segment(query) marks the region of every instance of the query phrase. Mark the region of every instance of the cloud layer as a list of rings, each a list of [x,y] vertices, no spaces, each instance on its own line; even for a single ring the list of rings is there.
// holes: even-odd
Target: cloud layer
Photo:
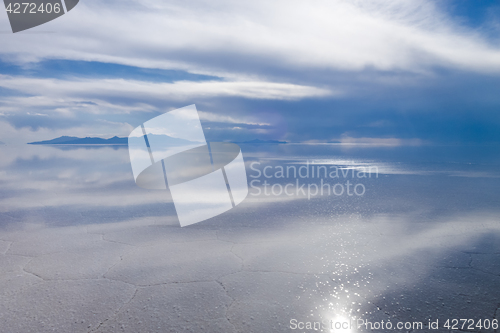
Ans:
[[[412,123],[417,113],[426,113],[413,124],[415,138],[426,140],[435,136],[423,133],[421,119],[448,124],[457,112],[456,105],[482,127],[497,123],[497,118],[485,122],[485,114],[500,105],[499,99],[492,91],[500,76],[500,25],[494,15],[476,27],[467,26],[451,14],[446,2],[437,3],[429,0],[303,1],[265,1],[239,2],[224,0],[186,2],[182,1],[125,0],[117,1],[85,0],[67,15],[32,30],[16,34],[2,34],[1,61],[19,65],[21,69],[15,74],[0,75],[0,118],[17,128],[71,128],[106,122],[110,124],[110,134],[117,129],[111,124],[129,124],[132,128],[145,119],[137,115],[146,112],[159,113],[195,102],[211,115],[212,130],[231,123],[227,130],[257,134],[267,132],[279,138],[307,140],[329,140],[336,138],[402,137],[409,132],[400,114],[409,112]],[[40,78],[30,74],[37,63],[43,65],[49,59],[56,61],[91,61],[103,64],[103,75],[76,73],[57,78],[50,69]],[[154,72],[164,69],[211,75],[216,79],[183,78],[164,82]],[[106,63],[131,66],[123,74],[106,75]],[[138,68],[150,68],[153,72],[138,79],[129,74]],[[9,31],[7,16],[0,13],[0,30]],[[251,119],[244,127],[229,119]],[[445,131],[450,133],[466,125],[462,124]],[[52,120],[40,120],[45,114]],[[271,133],[269,127],[280,128]],[[459,81],[474,79],[468,84]]]
[[[55,31],[55,34],[28,34],[4,37],[10,40],[2,48],[2,56],[19,61],[31,61],[43,58],[86,60],[122,63],[142,67],[179,68],[230,75],[264,75],[269,67],[293,70],[308,69],[360,70],[366,68],[415,71],[438,65],[490,72],[500,70],[500,49],[497,43],[486,38],[477,31],[460,26],[432,1],[377,0],[359,1],[255,1],[243,3],[226,0],[184,2],[178,1],[161,2],[149,0],[129,1],[112,1],[86,0],[78,6],[77,10],[38,29]],[[1,25],[7,30],[6,15],[2,15]]]

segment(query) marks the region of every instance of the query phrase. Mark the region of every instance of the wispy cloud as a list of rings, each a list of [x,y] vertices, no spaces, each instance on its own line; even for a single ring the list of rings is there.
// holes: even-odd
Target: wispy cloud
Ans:
[[[378,146],[420,146],[425,144],[424,140],[418,139],[411,139],[389,138],[380,138],[360,137],[358,138],[346,136],[342,136],[340,140],[339,140],[342,145],[365,146],[373,146],[371,147]]]
[[[269,126],[272,124],[258,120],[253,117],[237,117],[217,114],[209,112],[203,111],[198,111],[200,118],[205,121],[222,123],[237,124],[241,124],[261,126]]]
[[[322,97],[337,94],[331,90],[307,86],[291,84],[259,81],[203,81],[199,82],[193,81],[179,81],[172,83],[159,83],[142,81],[118,79],[80,79],[68,80],[44,78],[16,77],[0,75],[0,87],[21,91],[26,94],[35,95],[43,95],[44,97],[61,98],[70,97],[83,99],[92,97],[100,99],[114,98],[118,97],[139,98],[145,100],[154,100],[185,101],[193,98],[206,97],[240,97],[256,99],[295,100],[310,97]]]
[[[495,41],[490,41],[477,31],[461,26],[452,20],[435,2],[428,0],[395,0],[337,1],[325,0],[310,2],[288,0],[239,2],[230,0],[196,1],[168,1],[135,0],[111,1],[88,0],[81,3],[76,11],[43,27],[56,31],[56,35],[24,35],[19,38],[12,38],[2,45],[2,56],[22,62],[48,58],[88,60],[128,64],[142,67],[161,68],[175,68],[220,74],[224,77],[247,75],[267,76],[270,67],[292,70],[310,69],[359,70],[367,67],[382,70],[419,71],[437,65],[485,72],[500,71],[500,49]],[[7,27],[6,16],[2,16],[1,26]]]

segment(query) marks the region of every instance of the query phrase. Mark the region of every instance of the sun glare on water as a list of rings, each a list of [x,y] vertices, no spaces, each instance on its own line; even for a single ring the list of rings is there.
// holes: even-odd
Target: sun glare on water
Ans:
[[[335,316],[329,320],[327,332],[332,333],[352,333],[356,332],[355,327],[356,324],[354,320],[347,317],[341,316]]]

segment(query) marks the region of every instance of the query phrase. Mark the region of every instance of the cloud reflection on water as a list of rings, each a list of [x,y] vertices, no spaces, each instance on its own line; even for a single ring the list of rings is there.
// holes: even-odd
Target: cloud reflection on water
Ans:
[[[367,185],[367,194],[361,198],[322,197],[314,199],[252,196],[233,210],[185,230],[178,228],[173,204],[156,192],[135,187],[126,150],[114,148],[62,150],[52,147],[2,146],[0,205],[1,229],[0,238],[7,247],[4,256],[29,255],[35,259],[23,269],[45,278],[79,278],[72,265],[77,261],[83,277],[122,281],[147,288],[151,285],[181,281],[216,282],[225,288],[218,290],[234,300],[225,315],[240,331],[250,329],[265,331],[280,322],[281,331],[289,331],[288,322],[293,317],[304,320],[359,316],[373,320],[425,320],[429,316],[458,316],[464,312],[453,299],[469,298],[477,311],[491,317],[499,295],[494,286],[499,278],[497,274],[500,232],[497,177],[441,177],[465,171],[495,173],[496,164],[471,166],[459,163],[413,164],[401,158],[402,162],[359,156],[340,156],[336,151],[323,151],[331,157],[303,154],[304,158],[327,165],[337,164],[346,167],[373,165],[396,169],[404,162],[415,170],[430,170],[431,173],[383,173]],[[299,161],[298,155],[285,151],[276,160],[276,147],[261,147],[261,151],[249,149],[245,160],[278,165]],[[5,284],[6,290],[18,290],[5,282],[0,282]],[[186,315],[195,315],[195,309],[187,309]]]

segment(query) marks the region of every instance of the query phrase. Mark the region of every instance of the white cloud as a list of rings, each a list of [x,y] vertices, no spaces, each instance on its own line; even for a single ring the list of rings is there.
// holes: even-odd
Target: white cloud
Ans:
[[[340,140],[340,144],[344,145],[367,146],[420,146],[426,143],[423,140],[415,138],[415,139],[386,138],[379,138],[363,137],[357,138],[346,136],[342,136]]]
[[[66,97],[84,99],[93,98],[106,100],[114,97],[125,98],[135,98],[143,100],[185,101],[193,98],[228,97],[240,97],[257,99],[293,100],[311,97],[320,97],[340,94],[325,89],[292,84],[257,81],[252,82],[194,81],[179,81],[172,83],[159,83],[119,79],[75,79],[71,80],[21,77],[16,77],[0,75],[0,87],[21,91],[26,94],[38,96],[31,99],[38,105],[45,103],[53,103],[54,99],[58,99],[62,103]]]
[[[498,43],[490,42],[476,31],[459,26],[447,16],[430,0],[367,0],[361,1],[327,0],[309,1],[287,0],[239,2],[230,0],[192,1],[173,1],[165,2],[148,0],[116,1],[84,0],[72,11],[61,18],[35,29],[56,31],[56,34],[20,34],[3,36],[1,56],[23,62],[46,58],[55,58],[114,62],[152,68],[178,68],[230,77],[253,76],[266,77],[269,67],[294,71],[311,69],[358,70],[369,67],[384,70],[420,71],[438,65],[483,72],[500,71],[500,50]],[[7,17],[3,14],[0,23],[4,30],[8,29]],[[251,88],[247,94],[254,96]]]
[[[95,117],[100,115],[104,116],[112,114],[128,114],[132,112],[164,112],[169,109],[163,106],[174,103],[192,103],[193,99],[217,97],[238,97],[262,99],[292,100],[310,97],[319,97],[336,95],[333,91],[306,86],[268,82],[238,82],[206,81],[202,82],[182,81],[171,83],[162,83],[117,79],[67,79],[35,78],[0,75],[0,86],[32,96],[6,96],[0,99],[0,110],[2,118],[11,122],[13,117],[23,117],[16,124],[22,127],[38,127],[36,132],[27,129],[15,130],[11,125],[3,124],[2,137],[8,142],[26,142],[50,139],[60,135],[99,136],[108,137],[110,132],[114,135],[127,136],[132,128],[128,123],[114,123]],[[200,111],[202,120],[224,123],[262,126],[271,125],[255,116],[226,115]],[[42,116],[55,123],[54,127],[63,127],[57,130],[44,128],[45,125],[37,120]],[[92,120],[84,120],[84,114],[92,114]],[[257,130],[244,130],[249,133]],[[141,101],[148,101],[147,105]]]
[[[209,112],[203,111],[198,111],[200,118],[207,121],[224,123],[237,124],[255,125],[260,126],[270,126],[271,124],[247,117],[237,117],[217,114]]]

